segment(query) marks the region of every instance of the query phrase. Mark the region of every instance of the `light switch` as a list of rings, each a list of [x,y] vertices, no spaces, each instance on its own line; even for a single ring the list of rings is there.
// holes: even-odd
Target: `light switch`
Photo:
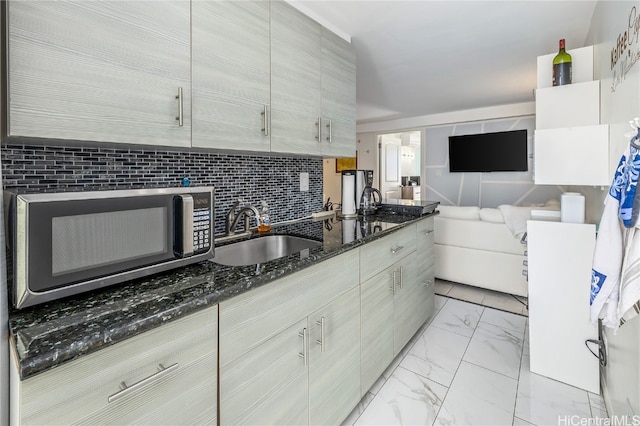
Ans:
[[[309,191],[309,173],[307,172],[301,172],[300,175],[300,191],[303,192]]]

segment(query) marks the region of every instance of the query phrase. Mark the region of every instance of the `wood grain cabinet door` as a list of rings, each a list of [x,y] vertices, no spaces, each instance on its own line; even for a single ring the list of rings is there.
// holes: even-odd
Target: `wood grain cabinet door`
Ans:
[[[391,266],[384,271],[361,283],[361,395],[365,394],[393,360],[394,356],[393,346],[394,336],[393,318],[394,310],[393,272]]]
[[[435,308],[434,304],[435,276],[435,272],[434,259],[435,255],[434,242],[434,218],[430,217],[422,220],[417,223],[416,247],[416,259],[418,267],[418,275],[417,284],[419,288],[417,298],[420,302],[421,306],[417,313],[416,317],[420,326],[426,322],[433,313]]]
[[[394,353],[394,357],[403,349],[417,330],[417,323],[415,317],[420,308],[419,289],[417,279],[418,268],[416,262],[416,253],[413,252],[392,266],[395,277],[395,289],[393,314],[394,335],[393,339]]]
[[[355,50],[351,44],[326,28],[322,28],[322,97],[321,148],[323,155],[333,155],[337,157],[351,157],[356,155],[356,63]]]
[[[236,359],[221,367],[220,378],[220,425],[302,425],[308,423],[308,391],[309,387],[308,376],[308,326],[305,318]]]
[[[355,288],[309,316],[310,337],[309,342],[309,423],[313,425],[320,424],[340,424],[360,401],[360,288]]]
[[[183,1],[11,1],[8,5],[8,134],[14,136],[175,146],[191,146],[190,28],[190,3]]]
[[[269,1],[227,1],[193,0],[192,5],[193,140],[193,146],[224,149],[268,152],[270,148],[270,19]]]
[[[275,152],[298,153],[321,155],[321,144],[318,138],[318,121],[321,117],[321,26],[317,23],[288,4],[281,1],[272,1],[271,6],[271,102],[272,108],[271,121],[272,125],[271,150]]]

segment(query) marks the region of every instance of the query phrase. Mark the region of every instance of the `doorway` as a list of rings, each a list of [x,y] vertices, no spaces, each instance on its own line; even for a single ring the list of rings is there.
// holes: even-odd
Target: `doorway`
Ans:
[[[422,183],[421,174],[421,161],[422,131],[416,130],[378,135],[379,162],[378,187],[384,198],[406,199],[421,200],[421,188]]]

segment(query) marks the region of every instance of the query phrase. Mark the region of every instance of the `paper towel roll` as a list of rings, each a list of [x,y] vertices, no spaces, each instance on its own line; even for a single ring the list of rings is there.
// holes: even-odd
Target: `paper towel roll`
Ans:
[[[355,216],[356,212],[355,191],[355,175],[349,174],[342,174],[342,209],[341,216]]]
[[[561,195],[561,222],[578,223],[584,223],[585,219],[585,198],[582,194],[573,192],[566,192]]]
[[[355,219],[343,219],[342,222],[342,243],[345,244],[349,243],[355,240],[356,234],[357,223]]]

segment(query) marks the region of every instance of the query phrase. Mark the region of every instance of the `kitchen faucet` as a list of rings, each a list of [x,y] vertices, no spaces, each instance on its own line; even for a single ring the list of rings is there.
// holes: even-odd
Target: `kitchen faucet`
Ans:
[[[245,232],[249,230],[249,225],[250,215],[252,211],[256,222],[257,227],[260,214],[257,208],[248,204],[244,206],[236,213],[236,209],[242,200],[240,199],[233,203],[230,209],[226,215],[225,222],[225,235],[235,234],[235,230],[239,220],[243,215],[245,218],[243,231]]]

